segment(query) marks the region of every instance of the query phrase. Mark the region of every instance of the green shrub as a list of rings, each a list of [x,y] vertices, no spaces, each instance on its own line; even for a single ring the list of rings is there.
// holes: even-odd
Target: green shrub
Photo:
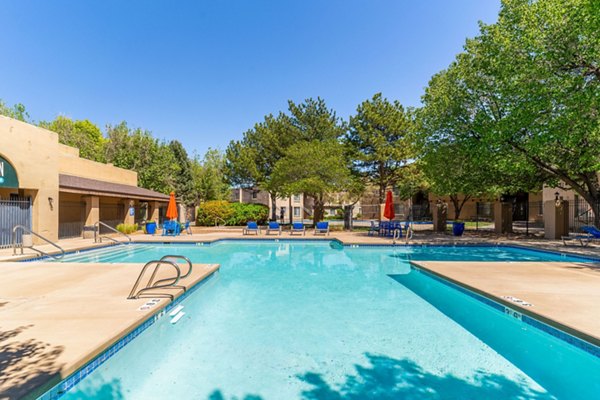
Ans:
[[[232,203],[225,201],[208,201],[203,203],[198,207],[197,216],[197,224],[201,226],[211,226],[224,224],[230,226],[237,226],[244,225],[249,221],[255,221],[260,224],[264,224],[268,218],[269,211],[267,206],[260,204]]]
[[[197,224],[201,226],[213,226],[217,224],[221,224],[232,216],[234,212],[229,201],[214,200],[216,201],[208,201],[200,204],[198,208],[197,217]]]
[[[122,224],[124,223],[116,225],[116,230],[118,230],[118,231],[126,234],[130,234],[138,230],[138,224]]]
[[[237,226],[246,225],[247,222],[251,221],[255,221],[259,224],[264,224],[268,220],[269,214],[269,209],[267,206],[260,204],[236,203],[230,203],[233,210],[233,214],[230,218],[226,220],[226,225]]]

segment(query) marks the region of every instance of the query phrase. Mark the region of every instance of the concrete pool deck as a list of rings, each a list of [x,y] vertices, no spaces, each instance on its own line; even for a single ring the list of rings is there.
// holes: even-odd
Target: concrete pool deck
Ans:
[[[1,263],[0,275],[0,399],[12,399],[31,398],[40,395],[101,353],[148,318],[163,308],[171,301],[163,297],[158,304],[147,310],[138,310],[149,298],[128,301],[127,296],[141,269],[144,264],[96,264],[31,262],[27,263]],[[207,277],[220,267],[215,264],[194,264],[192,274],[179,283],[189,289]],[[169,290],[178,297],[182,290]]]
[[[586,263],[542,262],[446,262],[418,261],[410,263],[445,279],[491,298],[500,303],[557,327],[562,330],[600,346],[600,321],[598,309],[600,302],[600,269],[597,265]],[[503,296],[512,296],[533,305],[526,307],[502,298]]]

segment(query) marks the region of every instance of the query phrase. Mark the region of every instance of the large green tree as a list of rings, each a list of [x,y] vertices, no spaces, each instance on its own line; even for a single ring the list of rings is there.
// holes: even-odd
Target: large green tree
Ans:
[[[192,163],[192,173],[194,185],[194,189],[200,202],[215,200],[229,200],[231,196],[230,186],[225,177],[225,158],[222,153],[215,149],[209,149],[202,159],[195,158]]]
[[[280,192],[279,187],[272,184],[271,179],[275,164],[284,156],[286,148],[293,142],[295,129],[286,115],[281,113],[277,116],[269,115],[265,117],[263,121],[244,133],[242,140],[231,142],[226,151],[226,160],[225,167],[227,179],[232,185],[242,188],[258,188],[266,191],[270,194],[271,200],[272,219],[276,219],[275,201]]]
[[[175,168],[174,183],[175,191],[177,195],[185,205],[192,206],[197,204],[198,197],[194,187],[192,166],[192,162],[189,158],[187,152],[179,140],[173,140],[168,145],[173,155],[175,162]]]
[[[384,202],[387,189],[396,185],[399,181],[412,179],[412,175],[406,174],[411,169],[406,167],[410,160],[415,157],[415,139],[413,123],[410,115],[398,101],[391,102],[383,97],[381,93],[376,93],[371,100],[366,100],[358,106],[356,115],[350,117],[349,129],[344,140],[347,144],[356,169],[368,183],[378,188],[379,204]]]
[[[138,175],[138,184],[142,187],[164,193],[168,193],[175,189],[175,177],[178,170],[177,161],[170,147],[152,136],[150,132],[138,128],[130,129],[124,121],[116,126],[107,126],[107,143],[105,147],[106,161],[114,164],[115,166],[136,171]]]
[[[343,147],[337,140],[324,140],[301,141],[290,146],[286,151],[285,157],[278,161],[273,171],[272,182],[280,187],[281,193],[288,196],[297,193],[303,193],[314,199],[314,208],[313,219],[315,223],[323,219],[324,205],[329,195],[339,192],[354,190],[356,184],[350,171]]]
[[[64,116],[59,116],[50,122],[40,122],[39,125],[44,128],[55,132],[58,134],[60,142],[69,146],[78,148],[81,157],[92,160],[101,162],[105,161],[104,149],[105,141],[103,134],[99,127],[88,120],[73,120]]]
[[[595,208],[596,224],[600,223],[600,182],[598,174],[600,167],[600,47],[599,31],[600,7],[596,0],[503,0],[498,22],[490,25],[481,25],[480,36],[467,41],[465,49],[448,68],[433,77],[424,96],[424,123],[429,132],[439,137],[484,147],[489,151],[501,155],[498,167],[510,175],[533,166],[541,176],[546,176],[545,182],[551,184],[562,183],[574,190]]]

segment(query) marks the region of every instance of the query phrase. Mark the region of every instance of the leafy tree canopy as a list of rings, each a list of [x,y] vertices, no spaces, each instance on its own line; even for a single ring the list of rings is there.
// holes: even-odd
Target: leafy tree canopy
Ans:
[[[348,167],[348,163],[345,157],[343,146],[337,141],[331,139],[326,141],[316,140],[298,142],[287,149],[285,156],[276,164],[273,174],[272,183],[280,188],[282,194],[287,196],[299,193],[304,193],[313,198],[315,202],[314,219],[315,223],[323,219],[323,206],[329,194],[355,189],[356,183]]]
[[[66,145],[78,148],[81,157],[92,160],[101,162],[105,162],[104,151],[104,147],[105,141],[102,133],[99,127],[88,120],[73,120],[64,116],[59,116],[51,122],[40,122],[39,126],[58,133],[60,142]]]
[[[561,181],[572,188],[593,205],[600,201],[600,183],[598,177],[600,166],[600,42],[598,38],[599,2],[592,0],[548,0],[542,1],[504,0],[497,24],[481,25],[480,35],[467,41],[465,49],[448,68],[433,77],[423,98],[424,105],[423,118],[424,126],[431,136],[476,148],[485,148],[488,154],[498,154],[495,167],[509,176],[518,176],[533,167],[545,183],[555,184]]]
[[[11,107],[7,105],[0,99],[0,115],[2,115],[19,120],[25,122],[29,122],[29,116],[24,105],[20,103],[16,104]]]
[[[194,205],[197,200],[197,195],[194,189],[193,175],[192,168],[192,163],[189,158],[187,152],[181,143],[177,140],[173,140],[168,145],[173,155],[175,161],[176,172],[175,170],[174,181],[175,191],[184,204],[189,205]]]
[[[176,159],[170,147],[152,136],[150,132],[139,128],[130,129],[124,121],[116,126],[107,126],[106,160],[118,167],[134,170],[138,173],[138,179],[140,186],[163,193],[167,193],[176,189],[176,176],[179,169]]]
[[[381,93],[376,93],[371,100],[366,100],[358,106],[356,115],[350,117],[349,130],[345,136],[345,140],[355,168],[368,182],[378,188],[380,204],[384,202],[386,189],[396,185],[403,179],[412,179],[406,167],[410,160],[415,158],[416,154],[414,129],[412,120],[410,115],[398,101],[391,102],[384,98]]]
[[[195,158],[192,164],[192,172],[194,185],[194,190],[200,202],[216,200],[228,200],[231,196],[230,187],[226,180],[225,173],[225,157],[222,153],[215,149],[209,149],[202,160]]]

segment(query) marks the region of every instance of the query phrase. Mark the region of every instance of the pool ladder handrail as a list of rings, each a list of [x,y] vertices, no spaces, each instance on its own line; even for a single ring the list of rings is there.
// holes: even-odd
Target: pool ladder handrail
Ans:
[[[94,225],[94,243],[102,243],[102,238],[108,239],[116,243],[123,243],[111,237],[105,235],[101,236],[99,231],[101,226],[102,226],[128,239],[128,242],[131,243],[132,241],[131,237],[125,233],[121,232],[107,224],[101,221],[97,221]]]
[[[402,236],[402,228],[395,228],[393,231],[393,241],[392,239],[393,245],[396,245],[396,241],[399,240]]]
[[[224,226],[222,227],[226,226],[226,222],[223,218],[216,216],[215,219],[215,225],[216,229],[218,227]],[[218,222],[219,220],[223,222],[223,225],[218,225]]]
[[[65,255],[65,250],[60,246],[54,242],[39,234],[27,227],[22,225],[17,225],[13,227],[12,233],[13,255],[17,255],[17,247],[20,247],[22,256],[24,254],[24,250],[23,239],[19,245],[17,242],[17,231],[21,230],[25,233],[38,237],[59,250],[61,254],[55,255],[57,254],[47,253],[41,250],[34,248],[33,245],[27,247],[39,253],[44,256],[52,258],[56,260],[61,260]]]
[[[151,290],[158,289],[172,289],[170,288],[182,289],[185,293],[186,287],[181,285],[177,285],[181,279],[188,277],[192,271],[192,263],[187,257],[179,255],[167,255],[158,260],[153,260],[146,263],[142,269],[127,299],[138,299],[143,296],[146,297],[169,297],[172,301],[175,297],[169,293],[146,293]],[[175,276],[164,278],[154,282],[156,276],[161,265],[167,265],[173,267],[175,271]],[[152,266],[154,264],[154,269],[145,287],[138,290],[140,283],[148,268]],[[182,275],[180,265],[173,259],[184,260],[188,265],[188,269],[186,273]]]

